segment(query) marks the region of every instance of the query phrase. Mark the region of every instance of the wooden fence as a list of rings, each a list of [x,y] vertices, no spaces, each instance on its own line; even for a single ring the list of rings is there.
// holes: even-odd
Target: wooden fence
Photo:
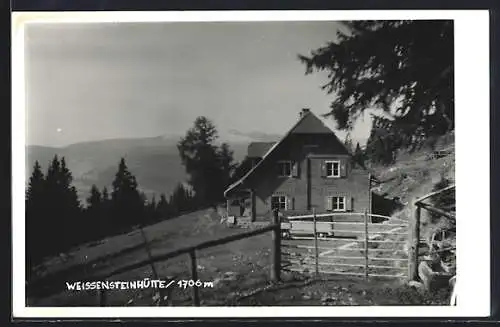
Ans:
[[[403,220],[386,216],[364,213],[335,213],[317,214],[313,212],[313,215],[291,216],[286,218],[282,225],[282,247],[283,269],[290,271],[307,272],[356,276],[375,277],[408,278],[408,253],[406,247],[408,240],[408,222]],[[380,223],[372,223],[372,218],[381,218],[386,220]],[[329,218],[333,221],[318,221],[319,218]],[[335,221],[343,218],[342,221]]]
[[[455,189],[455,184],[452,185],[436,191],[427,194],[417,199],[413,203],[413,211],[414,213],[412,222],[413,224],[412,228],[412,232],[410,236],[410,244],[411,244],[409,256],[410,257],[409,276],[410,280],[417,280],[418,275],[419,257],[418,252],[420,240],[420,231],[421,213],[421,209],[423,209],[447,218],[453,222],[455,222],[455,215],[438,208],[436,208],[429,204],[423,201],[449,190]]]
[[[174,258],[183,255],[189,255],[191,271],[191,279],[195,281],[198,279],[198,269],[196,255],[197,251],[259,235],[268,232],[272,232],[273,243],[271,259],[271,279],[278,282],[281,278],[281,254],[280,247],[281,249],[280,225],[276,215],[273,224],[268,226],[247,232],[201,243],[197,245],[179,249],[165,254],[153,256],[148,249],[148,259],[118,268],[111,272],[101,276],[94,276],[94,280],[100,280],[104,281],[113,276],[139,268],[149,265],[154,265],[154,263]],[[195,284],[192,288],[192,297],[194,306],[200,306],[199,288]],[[99,302],[100,306],[106,306],[106,290],[102,289],[99,292]],[[156,270],[153,268],[154,277],[158,278]]]

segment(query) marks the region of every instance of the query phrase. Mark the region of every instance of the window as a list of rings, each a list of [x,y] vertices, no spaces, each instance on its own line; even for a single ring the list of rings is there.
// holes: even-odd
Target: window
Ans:
[[[278,164],[278,173],[280,177],[290,177],[292,174],[292,163],[289,161],[279,161]]]
[[[346,211],[346,198],[344,197],[339,197],[333,196],[335,197],[327,197],[328,202],[328,206],[327,208],[332,211]]]
[[[329,177],[340,177],[340,161],[327,161],[325,162],[326,166],[326,176]]]
[[[345,211],[346,209],[345,202],[345,197],[333,197],[332,200],[332,210],[335,211]]]
[[[287,209],[287,197],[285,196],[272,196],[271,201],[271,209],[274,210],[274,209],[285,210]]]

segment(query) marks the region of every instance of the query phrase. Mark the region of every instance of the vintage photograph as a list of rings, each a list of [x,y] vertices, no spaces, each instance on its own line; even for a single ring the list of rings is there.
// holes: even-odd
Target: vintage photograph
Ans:
[[[300,306],[454,306],[461,298],[456,293],[455,108],[454,21],[450,19],[404,20],[132,22],[31,23],[24,27],[24,60],[26,124],[25,165],[25,299],[27,307]]]

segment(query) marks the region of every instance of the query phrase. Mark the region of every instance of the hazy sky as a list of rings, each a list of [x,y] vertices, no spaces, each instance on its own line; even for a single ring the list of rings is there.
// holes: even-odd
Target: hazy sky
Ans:
[[[334,39],[338,24],[334,22],[298,22],[190,23],[154,23],[32,24],[26,30],[27,144],[58,146],[84,141],[109,138],[157,136],[167,134],[184,134],[197,116],[204,115],[212,119],[225,139],[237,139],[242,137],[231,134],[231,129],[243,133],[258,132],[282,134],[296,121],[301,108],[308,107],[317,114],[327,112],[332,96],[319,88],[326,80],[324,74],[305,75],[305,67],[297,60],[297,54],[306,54]],[[365,138],[368,134],[370,125],[367,119],[354,130],[353,138]],[[328,126],[335,128],[333,121],[327,120]]]

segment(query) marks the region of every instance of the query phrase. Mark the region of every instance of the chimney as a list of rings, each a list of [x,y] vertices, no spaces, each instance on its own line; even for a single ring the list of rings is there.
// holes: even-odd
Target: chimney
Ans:
[[[310,109],[308,108],[303,108],[300,112],[299,114],[299,118],[301,118],[305,115],[310,112]]]

